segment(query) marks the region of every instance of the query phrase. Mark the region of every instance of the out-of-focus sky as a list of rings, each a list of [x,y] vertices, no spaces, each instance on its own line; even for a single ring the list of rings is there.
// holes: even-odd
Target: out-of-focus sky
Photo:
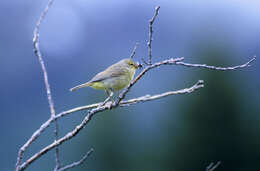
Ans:
[[[94,154],[81,166],[74,169],[75,170],[168,170],[184,171],[189,170],[203,170],[211,162],[222,161],[219,170],[234,170],[238,171],[259,170],[260,150],[259,126],[260,118],[259,92],[260,82],[259,60],[257,59],[250,68],[236,71],[222,72],[176,66],[164,66],[149,73],[128,93],[127,98],[189,87],[201,78],[205,81],[205,88],[188,95],[168,97],[160,100],[114,110],[97,115],[78,136],[61,146],[61,163],[66,164],[79,159],[92,146],[95,150]],[[176,0],[141,1],[135,0],[90,0],[60,1],[56,0],[51,8],[40,30],[40,46],[47,68],[55,105],[57,112],[103,100],[106,96],[104,92],[87,88],[71,93],[68,88],[89,80],[92,76],[121,59],[129,57],[136,42],[140,43],[135,60],[141,62],[141,58],[147,58],[148,20],[153,16],[155,6],[161,5],[160,14],[154,24],[153,62],[172,57],[185,57],[185,62],[196,63],[206,63],[210,65],[227,66],[242,64],[254,56],[260,56],[260,1],[254,0],[247,1],[239,0],[216,0],[208,1]],[[41,124],[49,118],[49,111],[41,69],[37,59],[33,53],[32,40],[35,24],[48,1],[19,0],[0,0],[0,104],[1,110],[0,139],[0,170],[7,171],[14,169],[18,150]],[[24,160],[53,141],[53,126],[50,126],[25,154]],[[85,116],[87,112],[79,112],[60,120],[60,136],[73,129]],[[52,151],[31,165],[27,170],[49,170],[55,168],[54,152]]]

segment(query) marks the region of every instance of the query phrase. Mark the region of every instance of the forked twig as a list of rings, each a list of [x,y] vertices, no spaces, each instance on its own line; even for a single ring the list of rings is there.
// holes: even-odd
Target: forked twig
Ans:
[[[251,63],[255,60],[256,60],[256,56],[255,56],[247,62],[241,65],[238,65],[230,67],[222,67],[210,66],[206,64],[193,64],[187,63],[180,61],[181,62],[176,62],[176,65],[182,65],[188,67],[193,67],[204,68],[214,70],[224,71],[233,70],[239,69],[247,67],[249,67]]]
[[[92,147],[79,161],[75,162],[74,162],[59,169],[58,171],[64,171],[80,165],[94,152],[94,150]]]
[[[151,65],[152,63],[152,49],[153,33],[153,24],[155,20],[159,13],[160,6],[156,6],[155,8],[155,12],[153,17],[152,18],[149,22],[149,39],[147,44],[148,46],[148,59],[149,57],[148,61],[148,64]]]

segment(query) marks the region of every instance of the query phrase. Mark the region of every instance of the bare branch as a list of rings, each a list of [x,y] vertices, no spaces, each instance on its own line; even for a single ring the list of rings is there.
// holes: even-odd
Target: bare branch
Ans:
[[[46,16],[47,12],[48,12],[54,1],[55,0],[49,0],[49,1],[45,9],[41,15],[38,21],[34,31],[34,36],[33,40],[34,50],[35,55],[37,56],[39,61],[44,75],[44,79],[47,95],[48,100],[51,114],[51,117],[55,117],[56,113],[55,112],[54,102],[53,102],[51,93],[50,86],[48,79],[48,75],[40,49],[39,44],[39,30],[42,22]],[[58,147],[56,147],[55,152],[55,157],[56,165],[55,170],[57,170],[60,166],[59,154],[59,150]],[[55,140],[59,139],[58,138],[58,122],[59,121],[55,120],[55,127],[54,132]]]
[[[34,52],[36,56],[37,56],[43,72],[44,81],[46,89],[46,92],[50,110],[51,115],[51,119],[55,117],[55,111],[54,102],[53,102],[51,93],[50,86],[48,79],[48,75],[40,49],[39,44],[39,31],[41,24],[45,17],[49,9],[52,5],[54,1],[55,0],[49,0],[49,1],[46,7],[40,17],[38,21],[34,30],[33,44],[34,48]],[[19,170],[19,166],[21,162],[23,155],[24,151],[29,147],[30,144],[28,144],[28,146],[24,146],[19,150],[18,155],[16,166],[15,170]],[[56,168],[59,168],[60,163],[59,158],[59,150],[57,146],[56,149],[55,155],[56,161]],[[55,120],[56,124],[55,125],[54,136],[55,134],[55,140],[59,139],[58,138],[58,124],[57,120]]]
[[[214,171],[218,166],[219,168],[219,166],[221,163],[221,161],[218,161],[215,165],[213,162],[211,163],[206,167],[206,171]]]
[[[92,148],[81,158],[83,159],[78,160],[80,161],[74,162],[72,163],[59,169],[58,171],[64,171],[77,166],[82,164],[94,151],[94,149]]]
[[[136,49],[138,48],[139,44],[140,43],[136,43],[136,44],[130,56],[131,59],[133,59],[133,57],[134,57],[136,53]]]
[[[190,90],[195,90],[199,88],[203,87],[203,85],[201,81],[200,81],[191,88],[181,90],[175,91],[171,91],[161,94],[151,96],[149,95],[143,96],[125,101],[121,100],[124,99],[126,94],[130,89],[145,73],[154,68],[158,67],[162,65],[181,65],[183,64],[177,64],[185,59],[182,57],[180,58],[173,58],[155,63],[146,67],[130,84],[128,87],[121,91],[118,98],[115,103],[116,104],[111,104],[113,103],[109,102],[104,106],[100,109],[97,110],[98,112],[109,109],[111,105],[114,109],[117,106],[121,106],[130,105],[136,103],[153,100],[168,96],[169,95],[179,94],[184,93],[193,92]],[[34,133],[21,149],[23,151],[23,147],[27,148],[54,120],[75,112],[89,109],[98,107],[102,102],[101,103],[97,103],[89,105],[74,108],[60,113],[55,116],[55,118],[51,118],[49,119],[37,130]],[[49,146],[38,155],[31,157],[30,159],[23,163],[23,168],[28,166],[30,163],[27,162],[31,162],[39,157],[54,147],[67,140],[67,138],[63,137],[63,139],[59,139],[58,142],[54,143]],[[242,65],[238,65],[240,66],[232,69],[235,69],[241,68],[245,67],[250,66],[248,65],[256,59],[254,58]],[[189,68],[190,67],[199,67],[196,65],[190,64]],[[71,133],[66,134],[71,136]],[[219,67],[215,67],[214,65],[214,68],[221,68]],[[92,118],[88,116],[84,120],[87,118]],[[205,68],[209,68],[206,64],[207,67],[203,67]],[[232,67],[228,67],[226,68],[230,68]],[[89,121],[85,121],[83,122],[87,122]],[[83,126],[85,125],[84,123]],[[72,137],[68,138],[69,139]]]
[[[67,141],[78,134],[80,130],[82,130],[87,123],[91,120],[94,115],[100,112],[111,109],[111,108],[115,108],[119,106],[126,106],[137,103],[142,102],[154,100],[169,96],[170,95],[183,94],[190,93],[198,89],[203,87],[203,81],[199,80],[196,84],[191,87],[176,91],[171,91],[164,93],[152,96],[148,95],[133,99],[127,101],[123,101],[119,104],[112,103],[110,102],[105,105],[106,106],[101,106],[97,108],[95,108],[89,111],[87,115],[84,119],[75,129],[68,133],[63,137],[55,141],[51,144],[47,146],[34,155],[21,165],[21,170],[23,170],[30,165],[30,164],[41,156],[57,146],[61,145],[63,142]],[[62,117],[71,113],[74,112],[91,108],[92,107],[99,106],[102,102],[90,105],[76,108],[63,112],[57,115],[55,119],[59,118],[57,117]],[[54,121],[53,120],[49,120],[44,125],[49,124]],[[44,129],[47,128],[42,126],[41,128],[43,127]],[[43,131],[42,129],[41,132]]]
[[[149,40],[147,44],[148,46],[148,58],[149,56],[148,64],[150,64],[151,66],[152,62],[152,48],[153,32],[153,24],[156,18],[159,13],[160,6],[156,6],[155,8],[155,12],[153,17],[152,18],[149,22]]]
[[[203,88],[204,86],[204,82],[203,80],[199,80],[198,82],[191,87],[175,91],[170,91],[163,93],[151,96],[149,95],[144,96],[137,98],[132,99],[125,101],[120,102],[120,106],[125,105],[127,105],[143,102],[155,100],[172,95],[183,94],[191,93],[196,90],[200,88]]]
[[[127,105],[127,106],[138,103],[143,102],[155,100],[163,98],[171,95],[184,94],[190,93],[204,86],[204,82],[203,80],[199,80],[198,82],[191,87],[175,91],[169,91],[164,93],[152,95],[146,95],[135,98],[128,100],[122,100],[118,105],[122,107]],[[77,107],[60,113],[56,115],[56,119],[63,117],[75,112],[81,111],[98,107],[99,105],[103,103],[101,102],[97,103],[94,103],[94,104]],[[110,101],[105,104],[109,106],[112,105],[112,102]],[[46,122],[48,122],[47,120]]]
[[[229,67],[222,67],[210,66],[206,64],[193,64],[187,63],[180,61],[181,62],[176,62],[175,65],[182,65],[188,67],[193,67],[204,68],[214,70],[224,71],[231,70],[241,69],[242,68],[249,67],[251,63],[255,60],[256,60],[256,56],[255,56],[247,62],[243,64],[235,66]]]

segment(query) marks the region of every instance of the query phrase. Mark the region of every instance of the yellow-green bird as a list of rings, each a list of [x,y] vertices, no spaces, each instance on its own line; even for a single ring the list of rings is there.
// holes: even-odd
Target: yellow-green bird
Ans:
[[[113,96],[113,93],[122,89],[129,85],[134,76],[136,69],[137,69],[142,65],[140,65],[136,63],[130,58],[126,59],[124,59],[108,67],[108,68],[94,76],[91,80],[83,84],[74,87],[69,90],[72,91],[85,87],[91,87],[95,89],[98,89],[105,90],[109,97]]]

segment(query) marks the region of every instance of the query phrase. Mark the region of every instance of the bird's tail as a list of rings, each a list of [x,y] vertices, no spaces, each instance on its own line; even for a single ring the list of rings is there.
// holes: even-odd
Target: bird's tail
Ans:
[[[90,86],[91,82],[87,82],[87,83],[82,84],[74,87],[70,89],[70,91],[74,91],[84,87]]]

